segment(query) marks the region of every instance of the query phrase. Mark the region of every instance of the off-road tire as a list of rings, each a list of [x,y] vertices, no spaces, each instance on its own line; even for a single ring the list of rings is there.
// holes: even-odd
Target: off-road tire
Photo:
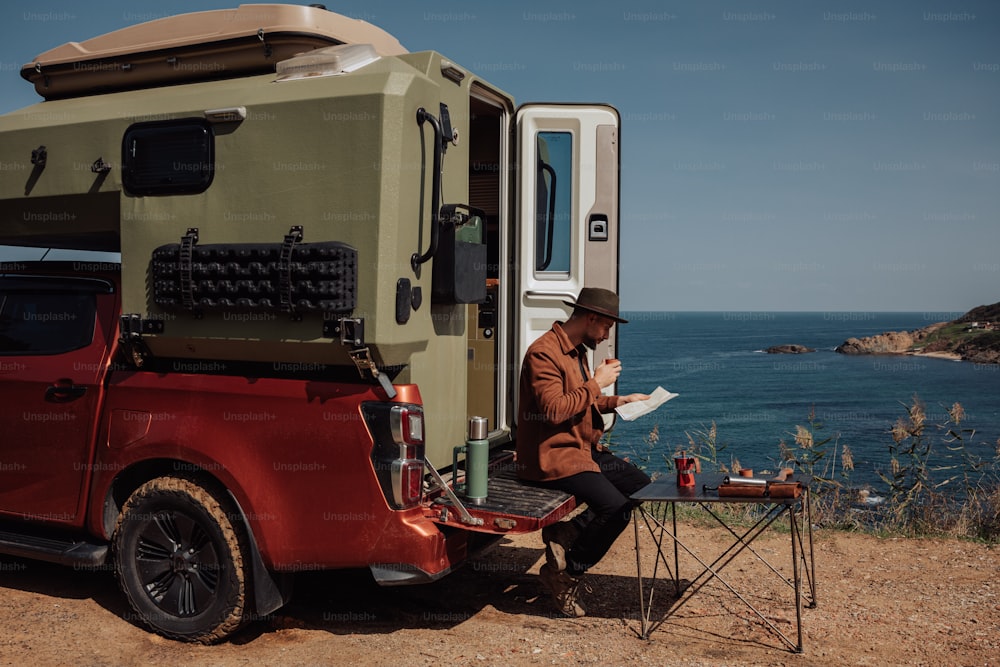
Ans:
[[[167,637],[190,642],[213,643],[234,633],[243,623],[249,583],[246,542],[218,500],[198,483],[178,477],[163,477],[149,481],[136,490],[124,505],[115,527],[113,539],[115,569],[119,583],[135,612],[154,631]]]

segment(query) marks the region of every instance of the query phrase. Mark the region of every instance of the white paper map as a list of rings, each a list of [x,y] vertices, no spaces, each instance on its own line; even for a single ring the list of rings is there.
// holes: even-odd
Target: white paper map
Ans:
[[[658,386],[654,391],[650,393],[650,398],[644,401],[637,401],[625,404],[615,409],[619,416],[626,421],[631,421],[655,410],[661,405],[667,401],[678,396],[679,394],[667,391],[662,386]]]

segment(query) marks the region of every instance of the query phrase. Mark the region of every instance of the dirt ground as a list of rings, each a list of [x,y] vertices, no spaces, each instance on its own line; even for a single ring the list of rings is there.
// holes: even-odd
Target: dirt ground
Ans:
[[[715,581],[678,607],[668,584],[659,584],[652,620],[660,622],[648,641],[641,638],[634,533],[630,526],[606,558],[586,576],[591,590],[582,597],[590,615],[573,620],[554,614],[536,576],[545,554],[538,534],[507,538],[441,582],[419,587],[379,588],[362,572],[299,574],[295,600],[270,618],[253,623],[229,641],[215,646],[186,645],[147,632],[135,622],[109,571],[84,571],[0,556],[0,664],[22,666],[180,664],[203,665],[535,665],[547,664],[636,665],[1000,665],[1000,555],[996,548],[952,540],[881,538],[817,529],[814,533],[817,607],[803,609],[804,654],[794,654],[751,610]],[[723,575],[751,600],[779,630],[795,641],[795,614],[791,589],[746,552],[723,569]],[[790,541],[787,531],[766,532],[755,544],[757,551],[790,577]],[[681,524],[681,538],[704,553],[721,548],[727,536],[723,529]],[[643,528],[640,545],[647,573],[652,561],[652,538]],[[694,575],[694,561],[681,560],[681,576]]]

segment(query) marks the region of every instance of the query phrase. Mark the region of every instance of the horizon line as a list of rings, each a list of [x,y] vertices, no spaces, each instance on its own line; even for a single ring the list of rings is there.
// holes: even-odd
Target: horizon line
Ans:
[[[676,310],[664,309],[642,309],[622,308],[621,313],[695,313],[704,314],[727,313],[762,313],[813,314],[836,313],[853,313],[892,314],[925,313],[945,314],[956,313],[965,314],[979,305],[972,308],[960,309],[941,309],[927,308],[923,309],[881,310],[818,309],[801,310],[781,309],[706,309],[702,310],[680,309]],[[980,304],[982,306],[993,304]]]

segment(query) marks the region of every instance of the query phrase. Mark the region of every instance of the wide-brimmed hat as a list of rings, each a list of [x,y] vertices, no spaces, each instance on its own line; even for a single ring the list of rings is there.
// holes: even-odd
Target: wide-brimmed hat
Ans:
[[[591,312],[613,319],[619,323],[628,323],[619,316],[619,297],[615,292],[601,288],[586,287],[581,289],[575,303],[567,301],[563,304]]]

